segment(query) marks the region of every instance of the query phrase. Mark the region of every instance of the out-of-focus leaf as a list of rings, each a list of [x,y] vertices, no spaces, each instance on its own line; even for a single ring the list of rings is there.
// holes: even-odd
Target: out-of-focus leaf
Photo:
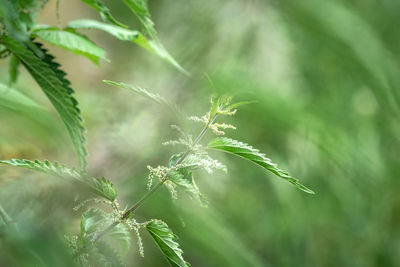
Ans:
[[[144,33],[152,39],[148,43],[151,47],[154,52],[160,56],[168,61],[181,71],[187,75],[190,74],[186,70],[182,68],[178,62],[171,56],[158,39],[156,29],[155,31],[154,23],[151,18],[150,13],[148,9],[146,0],[123,0],[125,3],[132,11],[138,18],[142,25]]]
[[[307,193],[314,194],[314,192],[306,187],[299,183],[298,179],[292,177],[284,171],[278,168],[276,164],[272,163],[270,159],[268,158],[258,150],[246,144],[229,138],[224,137],[220,137],[212,140],[208,145],[209,148],[221,151],[230,153],[251,161],[256,164],[273,173],[279,177],[297,186],[301,190]]]
[[[11,223],[11,218],[7,213],[2,206],[1,204],[0,206],[0,229],[5,225],[9,223],[10,221]]]
[[[102,210],[97,208],[91,208],[83,213],[81,219],[81,231],[79,239],[79,251],[81,259],[100,266],[125,266],[121,258],[121,250],[124,252],[129,248],[130,242],[130,234],[126,226],[122,224],[117,225],[100,240],[93,242],[93,238],[100,233],[112,222],[112,218]],[[113,242],[117,242],[117,244],[121,249],[120,251],[115,247]]]
[[[82,240],[86,237],[84,236],[90,235],[96,232],[99,232],[104,224],[104,222],[105,214],[103,210],[95,208],[90,208],[90,209],[83,213],[81,219],[81,225],[80,223],[81,230],[80,239]]]
[[[158,104],[170,105],[170,103],[164,98],[157,94],[154,94],[140,87],[128,85],[124,83],[119,83],[107,80],[103,80],[104,83],[132,91],[153,101],[157,103]]]
[[[71,21],[68,23],[68,27],[72,29],[96,29],[104,31],[115,37],[120,40],[124,41],[128,41],[137,42],[136,39],[141,38],[145,38],[137,31],[127,29],[113,25],[101,22],[95,20],[85,19],[80,19],[82,20],[77,20]]]
[[[189,194],[192,198],[198,201],[203,207],[207,207],[208,202],[206,198],[199,190],[194,180],[193,173],[192,173],[185,168],[184,168],[176,170],[170,171],[168,175],[168,179],[174,183],[176,185],[182,190]]]
[[[18,74],[19,74],[18,68],[20,64],[20,62],[16,56],[12,54],[10,57],[9,62],[9,84],[10,86],[16,82],[18,78]]]
[[[176,242],[177,238],[168,227],[166,223],[159,220],[153,220],[147,224],[146,227],[147,230],[154,240],[170,264],[174,267],[186,267],[191,265],[182,258],[183,251],[179,248],[179,244]]]
[[[150,13],[149,13],[146,0],[123,0],[125,3],[138,18],[141,23],[145,33],[149,35],[152,39],[157,39],[157,33],[154,27],[154,22],[152,21]]]
[[[104,31],[115,37],[120,40],[133,42],[137,44],[152,53],[160,57],[173,65],[181,71],[186,74],[188,74],[188,72],[182,68],[158,41],[151,39],[147,39],[144,35],[137,31],[127,29],[113,25],[108,24],[93,20],[84,19],[72,21],[68,23],[68,27],[74,29],[96,29]]]
[[[60,177],[67,178],[71,178],[83,183],[91,189],[94,193],[107,199],[111,201],[115,200],[118,194],[117,190],[111,182],[105,178],[95,178],[90,176],[85,172],[79,171],[74,168],[69,168],[57,162],[52,163],[47,160],[43,162],[37,160],[33,161],[28,160],[24,159],[13,159],[9,161],[0,161],[1,163],[17,167],[21,167],[40,172]]]
[[[105,50],[97,46],[91,41],[87,38],[77,33],[72,29],[66,30],[62,30],[52,27],[54,28],[41,28],[34,31],[34,35],[47,42],[53,45],[58,46],[71,51],[77,54],[85,56],[96,64],[98,64],[100,58],[107,61],[109,60],[105,56]]]
[[[82,2],[86,3],[97,11],[98,11],[100,15],[103,20],[114,24],[115,25],[126,28],[129,27],[117,21],[111,14],[109,10],[104,4],[104,3],[98,0],[82,0]]]
[[[0,83],[0,106],[3,106],[10,109],[17,110],[22,110],[22,111],[27,108],[32,109],[41,110],[45,110],[46,108],[42,106],[29,97],[19,91],[4,84]]]
[[[80,168],[84,170],[87,164],[86,158],[87,154],[85,143],[86,142],[84,134],[85,130],[80,115],[80,111],[77,106],[78,102],[72,96],[73,91],[70,87],[70,82],[65,77],[65,73],[58,68],[59,64],[53,61],[53,57],[45,53],[45,57],[43,60],[38,57],[21,43],[8,36],[2,36],[3,43],[25,66],[53,104],[63,121],[69,133],[78,157]],[[35,45],[40,51],[45,52],[44,50],[41,50]]]

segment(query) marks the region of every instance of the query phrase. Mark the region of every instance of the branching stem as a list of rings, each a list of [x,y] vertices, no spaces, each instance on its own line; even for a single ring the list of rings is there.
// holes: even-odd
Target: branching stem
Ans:
[[[121,220],[125,220],[129,218],[137,208],[138,208],[156,191],[168,180],[168,173],[163,177],[162,177],[160,182],[155,185],[152,189],[140,198],[140,200],[138,201],[122,215]],[[214,122],[217,116],[217,114],[215,114],[208,122],[193,142],[191,146],[192,147],[196,146],[205,134],[210,125]],[[121,222],[119,221],[115,221],[93,239],[93,242],[96,242],[113,228]],[[191,152],[193,150],[189,149],[188,149],[178,161],[175,166],[181,164]]]

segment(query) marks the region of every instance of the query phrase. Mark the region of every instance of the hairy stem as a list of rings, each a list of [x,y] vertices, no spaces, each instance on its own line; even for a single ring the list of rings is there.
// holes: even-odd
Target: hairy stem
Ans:
[[[158,184],[157,184],[148,192],[139,199],[141,200],[138,201],[122,215],[122,220],[125,220],[129,218],[137,208],[138,208],[156,191],[168,180],[168,172],[161,180]],[[212,124],[217,117],[216,113],[209,121],[202,130],[193,142],[192,147],[196,146],[205,134],[211,123]],[[96,242],[113,228],[121,222],[119,221],[115,221],[93,239],[93,242]],[[190,154],[192,150],[188,149],[178,161],[175,166],[178,165],[184,161],[186,157]]]

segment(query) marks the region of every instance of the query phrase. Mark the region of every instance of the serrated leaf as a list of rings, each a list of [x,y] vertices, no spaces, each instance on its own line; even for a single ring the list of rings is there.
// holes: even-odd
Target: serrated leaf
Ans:
[[[156,29],[155,31],[154,23],[151,18],[151,16],[147,6],[147,0],[123,0],[124,2],[138,18],[141,23],[144,33],[152,39],[148,43],[154,52],[171,63],[182,72],[187,75],[190,74],[179,65],[179,64],[168,52],[158,39]]]
[[[104,3],[98,0],[82,0],[82,2],[83,2],[95,9],[97,11],[98,11],[102,19],[105,21],[112,23],[117,26],[126,28],[129,27],[117,21],[111,14],[109,10],[104,4]]]
[[[218,137],[220,138],[213,139],[208,145],[209,148],[221,151],[230,153],[251,161],[256,164],[273,173],[279,177],[297,186],[301,190],[310,194],[314,194],[314,192],[306,187],[299,183],[298,179],[294,178],[284,171],[278,168],[276,164],[272,163],[270,159],[268,158],[258,150],[252,147],[245,143],[240,142],[229,138],[223,137]]]
[[[17,167],[21,167],[40,172],[64,178],[71,178],[80,182],[88,186],[90,190],[96,194],[105,198],[111,201],[115,200],[118,194],[117,190],[111,182],[104,177],[99,179],[90,176],[85,172],[80,171],[74,168],[69,168],[57,162],[53,163],[47,160],[43,162],[37,160],[33,161],[28,160],[24,159],[13,159],[10,161],[0,161],[0,163],[9,165]]]
[[[138,18],[146,34],[147,34],[153,39],[157,39],[157,35],[156,31],[154,27],[154,22],[152,21],[150,13],[149,13],[146,0],[123,0],[124,2]]]
[[[81,226],[81,232],[80,237],[82,241],[86,235],[90,235],[92,234],[100,231],[104,224],[104,221],[105,215],[104,211],[96,208],[91,208],[82,214],[80,228]]]
[[[199,190],[194,180],[193,173],[184,168],[176,170],[170,171],[168,175],[168,179],[174,183],[179,188],[184,191],[188,194],[194,199],[198,201],[203,207],[207,207],[208,202],[206,198]]]
[[[161,104],[169,106],[170,104],[166,99],[157,94],[152,93],[141,87],[128,85],[124,83],[119,83],[107,80],[103,80],[104,83],[118,87],[132,91],[155,102],[158,104]]]
[[[185,159],[178,165],[180,165],[184,166],[185,169],[190,170],[196,170],[202,167],[202,165],[200,162],[201,158],[198,156],[194,154],[190,153],[191,154],[186,155]],[[172,155],[168,163],[170,168],[175,167],[177,163],[182,157],[185,153],[183,152],[180,153]]]
[[[9,62],[9,86],[10,86],[16,82],[18,78],[19,72],[18,67],[19,69],[20,62],[16,56],[12,54],[10,57]]]
[[[125,251],[129,248],[130,242],[130,234],[126,226],[122,224],[119,224],[112,228],[101,240],[93,241],[93,238],[98,234],[103,232],[106,227],[112,223],[113,219],[109,214],[98,208],[91,208],[82,214],[81,221],[81,231],[79,239],[79,253],[88,256],[88,261],[94,263],[98,266],[125,266],[121,259],[121,252]]]
[[[56,109],[63,121],[69,133],[77,155],[78,157],[80,168],[84,170],[87,164],[86,160],[87,152],[85,146],[84,129],[80,115],[80,111],[77,106],[77,102],[72,96],[73,90],[68,86],[70,85],[69,81],[65,79],[65,73],[58,68],[59,65],[53,61],[53,57],[45,53],[45,58],[42,60],[38,57],[21,43],[8,36],[3,36],[2,39],[4,45],[22,62],[50,100]]]
[[[152,53],[160,57],[173,65],[185,74],[189,73],[181,67],[159,42],[151,39],[148,39],[142,34],[138,31],[132,30],[127,29],[113,25],[108,24],[93,20],[83,19],[79,20],[72,21],[68,23],[68,27],[74,29],[96,29],[104,31],[120,40],[133,42]]]
[[[97,46],[91,41],[86,37],[79,34],[72,29],[63,30],[53,27],[49,28],[42,28],[36,29],[33,33],[33,35],[53,45],[58,46],[71,51],[79,55],[83,55],[92,61],[96,64],[99,64],[99,60],[100,58],[104,60],[109,61],[104,54],[106,54],[105,50]]]
[[[183,251],[179,248],[179,244],[177,242],[177,238],[168,227],[166,223],[159,220],[153,220],[146,225],[146,229],[152,237],[168,261],[173,267],[186,267],[191,265],[182,258]]]

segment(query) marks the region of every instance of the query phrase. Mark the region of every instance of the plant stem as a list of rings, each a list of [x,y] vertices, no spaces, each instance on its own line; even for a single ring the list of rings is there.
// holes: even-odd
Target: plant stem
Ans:
[[[129,209],[123,214],[121,220],[125,220],[129,218],[137,208],[139,208],[144,202],[146,200],[165,183],[168,179],[168,172],[161,180],[158,184],[157,184],[138,201]],[[209,121],[199,134],[195,140],[193,141],[192,146],[193,147],[198,144],[201,139],[205,134],[211,123],[212,124],[217,117],[216,113]],[[113,228],[121,222],[119,221],[115,221],[93,239],[93,242],[96,242]],[[175,165],[176,166],[183,162],[188,155],[189,155],[192,150],[188,149],[178,161]]]
[[[122,220],[124,220],[129,217],[130,214],[134,211],[149,197],[167,180],[166,178],[168,176],[166,176],[156,185],[148,192],[137,202],[127,211],[126,211],[122,217]]]
[[[134,212],[137,208],[141,206],[141,204],[159,188],[168,178],[168,172],[161,180],[152,190],[148,192],[136,203],[127,211],[126,211],[122,217],[122,219],[124,219],[128,218],[130,214]],[[202,130],[195,140],[193,141],[192,146],[192,147],[198,144],[198,143],[205,134],[211,123],[215,120],[217,115],[214,115],[214,116],[206,125]],[[175,166],[178,165],[184,161],[186,157],[190,154],[191,150],[189,148],[184,154],[178,161]]]

